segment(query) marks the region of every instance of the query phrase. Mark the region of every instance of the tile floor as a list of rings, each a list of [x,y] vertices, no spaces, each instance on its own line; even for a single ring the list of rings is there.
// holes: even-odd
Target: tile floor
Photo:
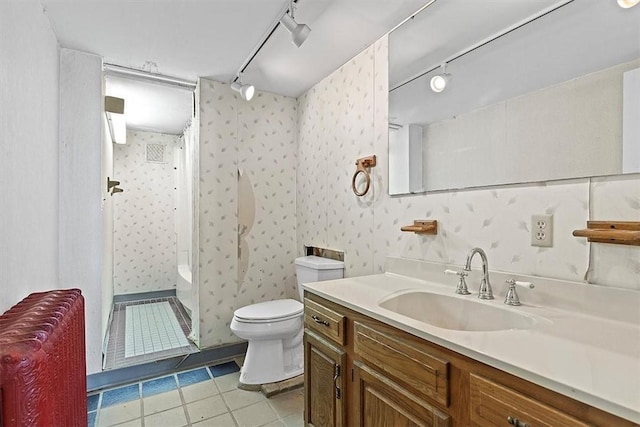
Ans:
[[[298,389],[279,394],[268,399],[260,392],[243,391],[237,388],[239,373],[237,364],[230,362],[225,364],[195,369],[119,387],[88,396],[89,427],[117,426],[126,427],[138,426],[147,427],[181,427],[185,426],[202,427],[293,427],[303,426],[303,390]]]

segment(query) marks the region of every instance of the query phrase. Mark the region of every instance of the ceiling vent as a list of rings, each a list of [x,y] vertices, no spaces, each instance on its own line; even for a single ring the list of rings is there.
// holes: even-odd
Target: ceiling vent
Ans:
[[[146,162],[151,163],[167,163],[164,159],[165,149],[165,145],[157,144],[147,144],[146,149]]]

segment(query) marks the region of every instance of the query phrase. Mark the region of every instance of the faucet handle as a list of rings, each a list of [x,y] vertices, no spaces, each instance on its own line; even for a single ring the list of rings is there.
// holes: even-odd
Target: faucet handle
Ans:
[[[465,270],[457,271],[451,270],[447,268],[444,272],[445,274],[454,275],[459,275],[459,281],[455,291],[456,294],[467,295],[472,294],[468,290],[466,283],[465,278],[468,274]]]
[[[509,285],[509,287],[505,299],[504,303],[513,306],[517,306],[521,305],[516,289],[516,286],[532,289],[536,287],[533,283],[524,281],[517,281],[513,279],[508,279],[504,281]]]
[[[523,281],[517,281],[513,279],[508,279],[504,281],[511,286],[512,285],[519,286],[525,288],[534,289],[535,285],[531,282]]]
[[[468,274],[465,270],[457,271],[449,269],[445,269],[444,272],[445,274],[450,275],[456,275],[464,277],[468,275]]]

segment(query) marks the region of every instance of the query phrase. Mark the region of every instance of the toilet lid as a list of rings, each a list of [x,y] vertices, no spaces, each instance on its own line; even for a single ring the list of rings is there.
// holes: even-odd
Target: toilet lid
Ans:
[[[236,319],[244,321],[260,322],[282,320],[298,316],[303,312],[304,305],[294,299],[284,299],[258,303],[246,306],[239,309],[234,312]]]

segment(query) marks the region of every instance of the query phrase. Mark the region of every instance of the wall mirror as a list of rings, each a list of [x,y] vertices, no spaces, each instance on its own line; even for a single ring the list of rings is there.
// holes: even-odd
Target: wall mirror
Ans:
[[[454,189],[640,172],[640,5],[629,9],[620,8],[615,0],[526,0],[509,2],[494,0],[434,0],[389,35],[389,194],[402,194]],[[443,91],[437,93],[431,89],[431,78],[446,71],[448,81]]]

